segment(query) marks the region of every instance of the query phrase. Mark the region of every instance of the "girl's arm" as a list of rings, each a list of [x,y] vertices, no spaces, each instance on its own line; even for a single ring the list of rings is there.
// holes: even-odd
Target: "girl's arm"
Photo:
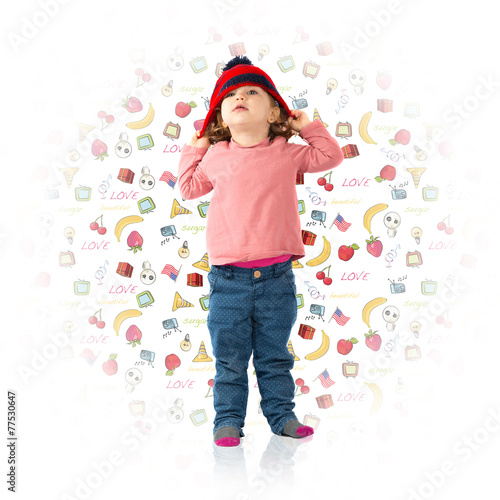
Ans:
[[[202,164],[200,165],[209,147],[202,147],[185,144],[182,150],[178,170],[178,183],[181,196],[185,199],[193,199],[198,198],[208,193],[213,190],[213,186],[207,176]]]
[[[320,120],[316,119],[300,130],[299,134],[308,144],[307,146],[303,145],[289,143],[287,148],[292,161],[297,166],[297,173],[310,173],[326,171],[340,165],[344,159],[343,153],[336,139],[332,137]]]

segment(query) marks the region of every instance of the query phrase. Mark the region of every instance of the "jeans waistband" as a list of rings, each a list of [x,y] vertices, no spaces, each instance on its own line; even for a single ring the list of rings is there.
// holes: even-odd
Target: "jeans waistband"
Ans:
[[[229,279],[233,278],[247,280],[253,279],[254,280],[261,280],[279,276],[290,269],[292,269],[292,260],[288,259],[287,261],[267,266],[251,268],[245,268],[237,266],[227,265],[212,265],[210,269],[213,274],[220,274]]]

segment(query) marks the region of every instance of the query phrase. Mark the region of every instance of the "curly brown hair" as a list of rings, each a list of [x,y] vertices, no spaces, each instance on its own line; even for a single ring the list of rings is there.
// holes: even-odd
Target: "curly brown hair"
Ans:
[[[207,127],[203,135],[205,137],[209,140],[210,144],[214,144],[221,141],[231,141],[231,134],[228,126],[224,127],[221,112],[221,104],[216,109],[216,117]],[[279,106],[272,96],[268,93],[274,104],[280,109],[280,113],[276,121],[270,124],[269,132],[268,136],[272,142],[276,136],[284,136],[287,142],[295,133],[288,122],[288,113],[280,106]]]

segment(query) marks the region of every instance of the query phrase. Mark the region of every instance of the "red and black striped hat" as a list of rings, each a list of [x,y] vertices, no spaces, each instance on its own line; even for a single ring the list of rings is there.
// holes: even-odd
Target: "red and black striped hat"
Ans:
[[[212,95],[210,101],[210,108],[203,124],[199,137],[202,137],[208,125],[215,119],[216,109],[227,94],[231,91],[239,87],[247,85],[252,85],[261,87],[274,97],[285,110],[289,116],[292,116],[289,108],[278,92],[271,78],[261,69],[253,65],[249,59],[245,56],[236,56],[226,64],[221,75],[217,81]]]

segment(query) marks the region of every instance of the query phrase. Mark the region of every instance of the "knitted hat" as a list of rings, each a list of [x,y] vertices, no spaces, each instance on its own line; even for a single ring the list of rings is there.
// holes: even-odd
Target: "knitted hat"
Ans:
[[[290,117],[292,115],[287,105],[278,92],[271,78],[261,69],[253,65],[247,57],[243,56],[236,56],[226,64],[221,75],[217,81],[212,95],[210,101],[210,108],[203,124],[199,137],[202,137],[207,127],[216,118],[216,108],[222,101],[229,92],[241,86],[250,85],[261,87],[274,97],[285,110]]]

